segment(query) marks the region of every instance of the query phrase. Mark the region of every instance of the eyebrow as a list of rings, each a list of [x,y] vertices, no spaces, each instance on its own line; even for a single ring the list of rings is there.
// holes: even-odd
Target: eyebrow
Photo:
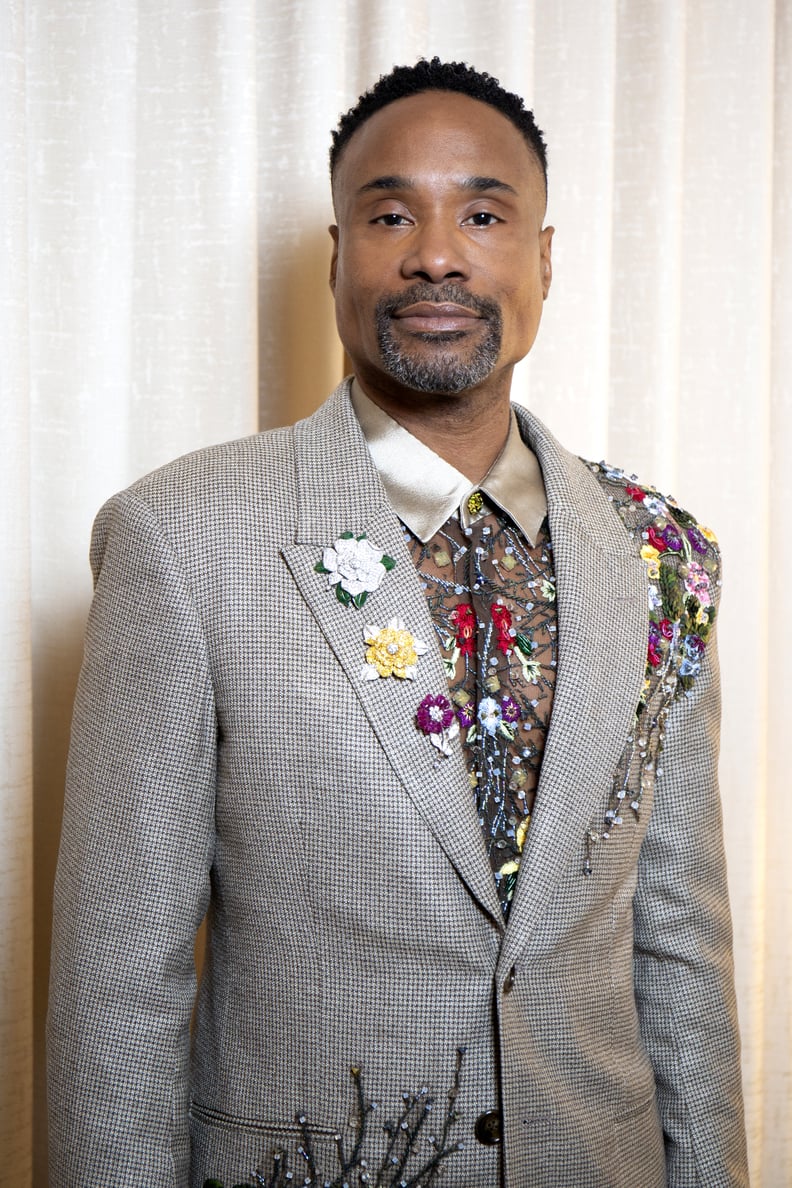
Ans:
[[[476,175],[463,179],[459,184],[461,189],[476,192],[499,191],[518,196],[517,191],[509,184],[497,178],[489,176]],[[408,177],[399,175],[385,175],[373,179],[361,186],[358,192],[362,194],[375,191],[410,190],[415,189],[415,182]]]

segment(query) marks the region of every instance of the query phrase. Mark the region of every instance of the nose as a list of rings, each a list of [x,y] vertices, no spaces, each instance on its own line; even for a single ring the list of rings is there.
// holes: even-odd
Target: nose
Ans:
[[[402,264],[403,275],[408,279],[419,279],[436,284],[452,279],[464,280],[469,278],[470,267],[465,248],[465,236],[458,227],[443,220],[435,219],[417,226],[410,237],[408,250]]]

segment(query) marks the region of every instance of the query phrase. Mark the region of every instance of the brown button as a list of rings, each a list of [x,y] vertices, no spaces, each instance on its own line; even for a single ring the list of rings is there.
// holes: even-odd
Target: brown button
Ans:
[[[516,975],[516,967],[512,965],[512,967],[504,980],[502,989],[504,994],[508,994],[512,990]]]
[[[499,1143],[501,1138],[501,1117],[498,1110],[490,1110],[481,1114],[476,1121],[474,1127],[474,1133],[477,1140],[484,1145],[490,1146]]]

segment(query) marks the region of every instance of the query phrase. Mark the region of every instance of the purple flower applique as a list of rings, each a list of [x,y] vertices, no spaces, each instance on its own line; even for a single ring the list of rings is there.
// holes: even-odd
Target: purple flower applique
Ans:
[[[686,529],[688,539],[695,552],[702,556],[706,555],[708,547],[705,538],[696,526],[691,526]]]
[[[420,703],[416,715],[416,725],[428,737],[430,742],[445,756],[451,755],[450,743],[459,733],[459,724],[455,716],[449,699],[442,695],[427,694]]]
[[[657,623],[650,619],[649,629],[648,648],[648,664],[653,668],[659,667],[662,661],[662,657],[660,647],[661,632]]]
[[[681,551],[682,543],[682,538],[674,525],[668,524],[662,532],[662,536],[668,549],[675,552]]]
[[[512,697],[507,695],[502,699],[501,708],[502,718],[504,722],[512,724],[518,721],[520,716],[520,709],[518,704]]]
[[[469,700],[462,706],[457,709],[456,713],[460,727],[468,729],[473,725],[476,719],[475,707],[473,701]]]

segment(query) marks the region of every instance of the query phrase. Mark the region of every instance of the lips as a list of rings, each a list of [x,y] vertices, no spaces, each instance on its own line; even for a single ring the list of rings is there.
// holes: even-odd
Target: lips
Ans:
[[[394,311],[393,317],[400,322],[403,329],[426,333],[433,333],[469,330],[473,323],[481,320],[481,315],[469,307],[452,302],[434,302],[418,301]]]

